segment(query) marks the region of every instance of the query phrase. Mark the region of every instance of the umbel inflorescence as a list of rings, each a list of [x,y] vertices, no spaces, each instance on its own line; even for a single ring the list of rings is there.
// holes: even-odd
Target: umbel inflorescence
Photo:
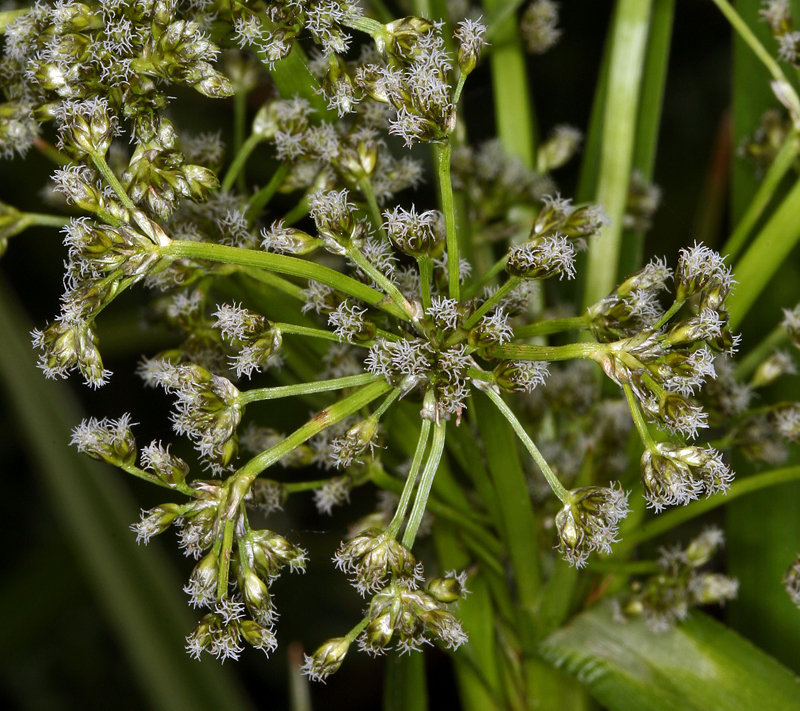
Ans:
[[[720,256],[700,243],[681,251],[675,272],[657,258],[580,314],[548,319],[541,309],[543,280],[575,278],[579,251],[608,223],[600,205],[575,205],[558,194],[549,173],[569,159],[580,141],[574,129],[560,127],[540,149],[535,172],[505,155],[496,141],[470,149],[458,119],[459,96],[482,51],[485,26],[471,16],[446,32],[444,24],[413,16],[382,24],[348,1],[254,2],[147,0],[76,3],[60,1],[19,12],[5,28],[5,52],[0,68],[7,103],[0,105],[0,147],[7,156],[36,147],[58,157],[52,188],[65,199],[66,289],[57,318],[33,334],[43,372],[51,378],[77,370],[93,388],[109,380],[98,349],[96,318],[121,292],[137,283],[156,290],[156,311],[185,338],[180,346],[144,359],[139,371],[146,384],[174,395],[173,429],[190,440],[210,478],[191,477],[189,465],[158,441],[139,449],[129,417],[84,421],[73,434],[79,450],[180,495],[181,501],[147,510],[133,527],[141,542],[174,526],[184,553],[198,561],[184,590],[204,615],[187,640],[188,652],[236,658],[245,643],[272,652],[276,612],[269,586],[284,569],[303,571],[307,552],[277,532],[252,527],[253,509],[280,509],[287,496],[311,490],[322,512],[346,501],[351,489],[370,480],[395,493],[336,552],[335,561],[369,603],[363,619],[345,636],[328,641],[306,660],[305,673],[320,680],[338,669],[353,641],[372,654],[417,649],[432,638],[453,649],[467,640],[452,606],[466,593],[466,574],[453,571],[429,579],[412,551],[426,517],[432,486],[453,428],[469,428],[473,398],[488,398],[512,426],[537,468],[531,495],[555,526],[542,534],[571,565],[583,567],[592,553],[609,553],[628,510],[628,494],[613,479],[625,469],[623,453],[632,418],[644,446],[641,464],[644,498],[655,511],[727,490],[733,476],[719,451],[693,442],[714,418],[745,408],[748,394],[737,391],[725,359],[736,347],[725,304],[735,282]],[[308,83],[327,103],[314,109],[315,93],[271,99],[259,111],[226,172],[219,178],[223,147],[218,136],[182,136],[167,115],[173,85],[183,85],[213,99],[253,90],[266,66],[275,73],[303,35],[318,46],[308,63]],[[289,435],[245,422],[246,410],[268,407],[261,401],[322,395],[330,403]],[[399,157],[394,135],[405,145],[434,144],[441,210],[404,204],[395,196],[422,181],[422,167],[408,156]],[[403,480],[385,471],[383,446],[402,451],[384,423],[402,408],[419,416]],[[243,181],[246,158],[261,143],[270,145],[278,166],[268,184],[253,190]],[[525,17],[539,52],[557,40],[554,4],[540,0]],[[250,389],[247,380],[280,367],[301,374],[299,341],[313,342],[310,372],[279,384]],[[314,465],[328,472],[322,480],[298,483],[277,469]],[[27,226],[25,214],[3,206],[4,240]],[[246,297],[264,287],[295,304],[286,310]],[[296,207],[282,216],[269,208],[276,192],[300,196]],[[625,397],[599,399],[596,376],[603,371]],[[549,425],[537,429],[541,450],[518,414],[522,408],[534,423],[546,409]],[[225,298],[221,284],[235,274],[246,287],[240,299]],[[594,465],[580,473],[568,463],[569,455],[591,449]],[[586,337],[571,343],[549,346],[543,336],[572,332]],[[567,412],[580,424],[560,432],[554,417]],[[695,603],[730,598],[730,586],[720,595],[696,592]],[[653,206],[638,214],[631,209],[632,224],[646,224]],[[506,254],[496,254],[492,246],[511,240]],[[645,609],[641,595],[624,613]],[[224,68],[214,63],[221,48],[227,49]],[[462,200],[457,224],[453,187]],[[470,549],[479,564],[486,547]],[[463,513],[474,533],[477,518]],[[785,428],[799,429],[785,412]]]

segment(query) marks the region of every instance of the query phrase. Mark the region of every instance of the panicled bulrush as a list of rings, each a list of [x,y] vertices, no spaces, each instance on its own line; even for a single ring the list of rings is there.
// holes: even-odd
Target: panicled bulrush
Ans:
[[[381,508],[358,522],[334,558],[362,595],[374,594],[360,623],[304,659],[303,672],[319,681],[338,670],[354,641],[367,652],[413,651],[435,639],[454,650],[467,641],[454,610],[466,593],[466,573],[449,572],[425,583],[414,542],[431,527],[432,510],[451,527],[461,555],[477,576],[516,568],[514,530],[499,535],[513,505],[532,506],[548,540],[571,565],[582,568],[592,552],[609,553],[628,510],[627,494],[613,478],[626,472],[632,421],[646,447],[642,460],[645,499],[654,510],[727,490],[733,476],[717,450],[685,443],[706,426],[729,428],[720,438],[765,461],[787,451],[777,437],[800,441],[800,416],[795,402],[751,412],[752,392],[794,372],[791,359],[780,352],[762,358],[744,379],[729,362],[739,340],[730,330],[727,300],[735,283],[723,257],[701,243],[682,250],[674,276],[675,300],[667,303],[672,272],[660,257],[625,279],[605,297],[576,309],[562,302],[577,271],[577,254],[610,223],[600,204],[576,204],[560,195],[553,174],[579,151],[581,133],[558,124],[525,164],[495,139],[470,147],[456,117],[463,90],[493,29],[453,8],[453,43],[435,18],[375,19],[349,0],[238,3],[66,0],[37,4],[5,25],[1,71],[7,102],[0,105],[0,155],[24,154],[31,145],[60,163],[52,179],[59,203],[71,216],[37,215],[0,203],[0,251],[28,225],[62,226],[67,255],[65,289],[57,319],[33,335],[46,376],[65,376],[76,368],[93,387],[109,378],[98,352],[96,321],[117,296],[140,281],[161,291],[147,310],[150,325],[157,321],[181,337],[139,367],[146,384],[163,386],[177,400],[171,420],[220,479],[195,479],[176,445],[154,441],[138,454],[129,419],[83,421],[72,437],[79,450],[185,498],[148,507],[132,529],[143,544],[174,525],[181,550],[195,562],[184,591],[204,616],[186,641],[189,653],[237,659],[246,643],[269,654],[275,647],[276,595],[271,584],[283,570],[305,571],[307,551],[279,533],[252,524],[281,510],[291,496],[303,496],[326,516],[365,483],[380,488]],[[721,544],[721,535],[708,530],[684,550],[665,552],[652,579],[640,584],[622,609],[661,629],[684,617],[691,605],[731,599],[737,587],[728,577],[698,570]],[[216,99],[238,92],[230,153],[216,134],[182,131],[176,84]],[[524,11],[521,30],[532,52],[546,51],[560,36],[556,2],[536,0]],[[395,195],[422,182],[423,162],[395,152],[403,142],[435,144],[438,207]],[[635,173],[625,202],[621,228],[646,231],[658,204],[658,190]],[[790,135],[791,125],[775,114],[746,150],[766,167]],[[286,96],[282,61],[296,41],[313,43],[306,79]],[[507,421],[531,459],[499,473],[491,457]],[[500,478],[523,476],[526,469],[549,486],[532,485],[531,502],[494,489]],[[798,43],[776,3],[765,16],[787,59]],[[611,398],[596,378],[598,363],[626,396]],[[787,310],[783,329],[800,344],[800,314]],[[544,545],[536,569],[548,574],[557,554]],[[670,442],[654,442],[649,421],[668,430]],[[225,76],[214,65],[219,50],[211,35],[226,48]],[[302,424],[294,421],[304,398],[315,410]],[[258,96],[268,96],[248,127],[246,112]],[[236,386],[244,376],[265,381],[249,391]],[[550,376],[550,361],[574,361]],[[279,91],[272,91],[264,63],[273,69]],[[503,641],[512,656],[518,653],[513,634]],[[237,434],[247,406],[253,422]],[[309,466],[317,466],[319,479],[303,478]],[[366,40],[350,53],[353,32]]]

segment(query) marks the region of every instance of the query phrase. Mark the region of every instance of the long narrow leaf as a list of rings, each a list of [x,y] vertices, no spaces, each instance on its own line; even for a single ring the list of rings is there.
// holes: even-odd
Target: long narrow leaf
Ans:
[[[655,636],[640,619],[622,625],[613,618],[611,604],[605,603],[575,618],[569,625],[550,636],[541,647],[542,654],[554,664],[574,675],[589,687],[594,697],[611,711],[740,711],[748,710],[777,711],[800,708],[800,683],[787,669],[726,627],[697,612],[687,621],[668,633]]]
[[[621,244],[622,220],[626,204],[633,156],[642,75],[644,66],[652,0],[619,0],[612,29],[613,46],[611,50],[600,156],[600,169],[596,194],[596,200],[603,205],[610,222],[601,233],[592,238],[589,251],[588,273],[584,295],[584,304],[589,306],[613,290],[616,280]]]

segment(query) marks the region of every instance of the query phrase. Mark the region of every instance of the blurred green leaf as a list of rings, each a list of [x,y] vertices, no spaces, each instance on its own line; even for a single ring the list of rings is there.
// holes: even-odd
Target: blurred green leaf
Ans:
[[[156,544],[147,549],[139,547],[127,527],[138,519],[137,509],[118,477],[120,473],[80,455],[68,445],[72,429],[81,419],[80,409],[66,383],[48,382],[35,366],[35,355],[29,344],[29,328],[12,293],[0,282],[0,375],[9,406],[13,409],[29,455],[37,469],[66,539],[71,545],[98,600],[152,708],[167,711],[179,709],[244,711],[251,708],[238,681],[215,661],[194,662],[183,649],[184,638],[196,624],[179,592],[181,586],[176,574]]]
[[[694,612],[690,619],[665,634],[654,635],[640,619],[622,625],[613,619],[612,606],[608,601],[584,613],[545,640],[540,651],[550,662],[572,674],[589,687],[593,695],[611,711],[742,711],[746,710],[777,711],[800,708],[800,683],[787,669],[729,629],[701,613]]]
[[[394,653],[387,660],[383,704],[383,711],[428,711],[427,686],[425,672],[425,657],[422,653],[400,654]]]

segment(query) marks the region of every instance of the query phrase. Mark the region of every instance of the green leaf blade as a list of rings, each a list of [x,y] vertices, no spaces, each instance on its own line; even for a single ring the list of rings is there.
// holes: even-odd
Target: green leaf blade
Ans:
[[[752,708],[761,711],[783,711],[800,707],[800,681],[776,661],[724,626],[701,613],[694,612],[689,620],[665,634],[653,634],[640,619],[622,625],[613,619],[612,606],[608,601],[588,611],[545,640],[540,649],[543,656],[587,685],[596,699],[612,711],[739,711]]]

